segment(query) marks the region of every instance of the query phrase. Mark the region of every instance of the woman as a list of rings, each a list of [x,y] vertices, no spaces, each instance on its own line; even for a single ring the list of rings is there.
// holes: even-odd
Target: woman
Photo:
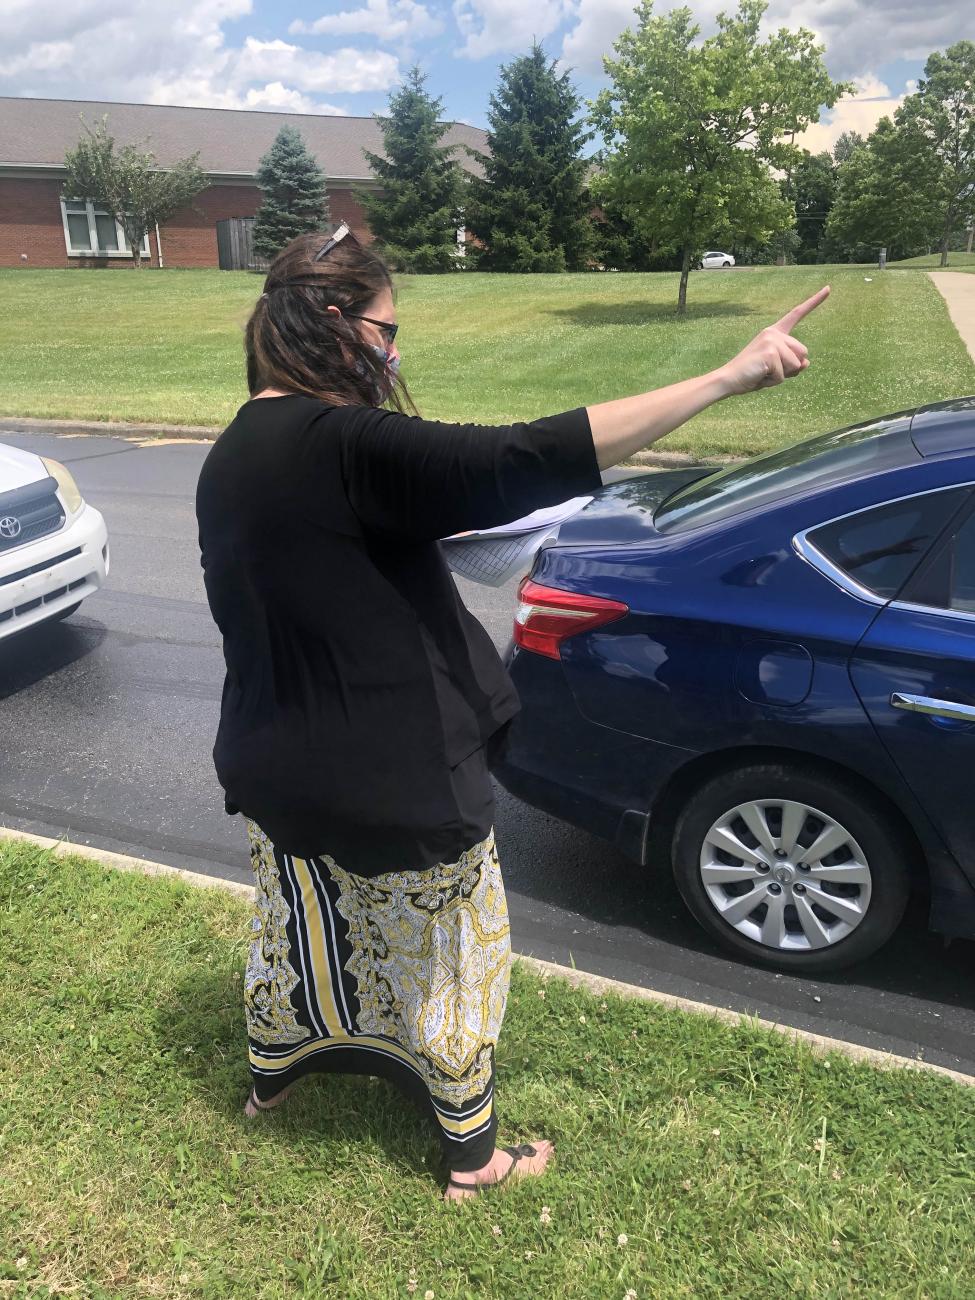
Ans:
[[[311,233],[294,240],[274,261],[245,332],[249,398],[214,445],[201,472],[196,505],[208,601],[223,636],[227,671],[214,758],[228,813],[245,815],[257,885],[244,995],[253,1088],[245,1110],[249,1117],[282,1101],[296,1081],[311,1071],[370,1073],[389,1078],[420,1102],[436,1126],[449,1172],[446,1198],[462,1199],[513,1174],[540,1175],[554,1152],[550,1140],[498,1148],[493,1059],[509,986],[509,925],[494,838],[490,764],[520,706],[489,636],[462,604],[436,541],[453,533],[498,525],[601,486],[601,473],[721,398],[781,382],[808,366],[806,350],[789,332],[829,291],[821,290],[716,371],[662,389],[526,423],[494,427],[427,422],[402,410],[413,406],[399,377],[395,309],[387,267],[343,226],[330,238]]]

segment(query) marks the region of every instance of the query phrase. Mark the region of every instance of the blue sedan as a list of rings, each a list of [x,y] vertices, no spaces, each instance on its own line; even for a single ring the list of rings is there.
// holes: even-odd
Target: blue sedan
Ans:
[[[899,923],[912,887],[927,891],[930,926],[946,935],[975,937],[975,397],[918,408],[827,434],[720,472],[699,467],[645,475],[608,486],[542,550],[520,588],[514,638],[505,658],[524,705],[493,768],[502,785],[524,801],[605,838],[648,868],[651,827],[665,835],[679,891],[696,918],[717,940],[741,956],[782,970],[824,972],[861,960],[885,942]]]

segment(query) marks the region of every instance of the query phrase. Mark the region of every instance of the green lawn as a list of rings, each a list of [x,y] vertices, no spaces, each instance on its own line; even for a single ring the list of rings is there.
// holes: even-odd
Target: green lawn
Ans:
[[[436,1300],[718,1300],[742,1297],[970,1297],[975,1228],[971,1159],[975,1140],[975,1090],[922,1071],[879,1071],[835,1053],[825,1058],[751,1023],[736,1027],[636,1000],[592,996],[517,968],[498,1060],[504,1140],[546,1133],[558,1142],[554,1170],[450,1209],[442,1205],[433,1135],[387,1085],[353,1078],[307,1078],[282,1109],[247,1122],[240,1112],[248,1087],[241,987],[251,909],[236,897],[0,841],[0,931],[10,987],[3,1003],[4,1070],[0,1141],[0,1294],[20,1300],[66,1294],[88,1300],[194,1297],[208,1300],[381,1300],[432,1293]]]
[[[677,277],[671,274],[602,274],[515,276],[477,274],[401,278],[398,296],[404,371],[423,414],[436,418],[490,422],[535,417],[663,385],[719,365],[789,307],[829,280],[833,296],[799,331],[812,350],[813,366],[801,379],[774,390],[721,402],[663,445],[703,453],[750,453],[795,441],[802,436],[926,401],[975,392],[975,367],[951,323],[941,298],[926,276],[885,276],[865,267],[793,267],[693,274],[688,320],[674,320]],[[147,270],[140,272],[0,270],[3,315],[0,325],[0,414],[224,426],[245,399],[241,331],[262,279],[242,272]]]
[[[940,254],[936,253],[888,263],[888,266],[899,268],[915,267],[927,270],[943,269],[940,265]],[[954,251],[949,253],[949,265],[944,269],[970,271],[975,270],[975,253],[968,253],[961,251]]]

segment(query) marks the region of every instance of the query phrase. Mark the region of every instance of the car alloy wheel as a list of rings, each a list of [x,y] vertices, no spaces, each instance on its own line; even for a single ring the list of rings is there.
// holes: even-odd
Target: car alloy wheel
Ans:
[[[912,836],[895,811],[852,774],[813,762],[746,762],[715,775],[687,795],[677,816],[672,845],[674,877],[685,903],[701,925],[726,948],[754,962],[780,970],[822,972],[837,970],[863,959],[885,943],[900,922],[910,893]]]
[[[837,820],[801,801],[755,800],[736,806],[717,819],[707,833],[700,854],[700,876],[707,897],[720,917],[745,937],[768,948],[786,951],[808,951],[830,947],[851,934],[863,922],[870,904],[873,880],[866,855],[849,830]]]

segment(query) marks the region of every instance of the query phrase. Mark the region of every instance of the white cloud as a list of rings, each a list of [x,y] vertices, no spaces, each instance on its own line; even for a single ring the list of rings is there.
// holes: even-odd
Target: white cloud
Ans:
[[[386,91],[399,80],[399,60],[388,52],[347,48],[322,53],[282,40],[245,39],[242,44],[228,44],[223,28],[229,21],[244,18],[252,12],[252,0],[171,0],[164,5],[155,0],[131,0],[123,7],[108,8],[94,0],[60,0],[58,5],[36,5],[24,0],[0,0],[0,93],[44,97],[98,99],[338,114],[341,110],[320,95]]]
[[[248,82],[270,77],[284,77],[300,90],[336,93],[352,93],[390,87],[398,77],[398,62],[394,56],[385,52],[341,49],[329,54],[307,50],[279,39],[264,42],[248,36],[242,50],[230,52],[230,69],[235,81]]]
[[[613,56],[612,43],[625,28],[636,23],[633,0],[580,0],[575,9],[576,24],[564,39],[562,49],[562,62],[581,73],[598,74],[603,72],[602,56]]]
[[[832,110],[825,112],[820,122],[812,125],[800,136],[796,136],[796,144],[815,153],[831,149],[840,135],[846,131],[856,131],[865,137],[869,135],[883,116],[892,116],[905,97],[916,89],[916,83],[909,82],[904,93],[896,96],[872,72],[852,79],[856,86],[856,94],[840,99]]]
[[[612,44],[627,27],[636,27],[638,20],[634,11],[636,0],[574,0],[571,12],[575,22],[564,38],[561,57],[564,64],[582,74],[601,74],[603,70],[602,56],[616,57]],[[702,27],[702,36],[714,30],[714,19],[720,10],[732,12],[735,6],[728,0],[688,0],[695,19]],[[674,3],[659,3],[654,11],[661,14],[672,8],[679,7]]]
[[[912,0],[773,0],[765,21],[770,28],[804,26],[814,31],[826,46],[826,60],[832,75],[841,80],[853,79],[865,68],[873,68],[896,59],[923,61],[932,51],[943,49],[962,38],[971,38],[971,0],[927,0],[922,4]]]
[[[243,107],[247,108],[299,113],[320,113],[324,112],[336,115],[346,115],[346,110],[311,99],[297,90],[286,87],[279,80],[266,85],[262,88],[249,88],[244,97]]]
[[[53,42],[32,42],[26,50],[10,59],[0,61],[0,77],[15,77],[29,71],[40,70],[50,71],[62,68],[69,64],[72,56],[72,44],[66,40]]]
[[[523,0],[454,0],[453,11],[458,26],[465,39],[463,46],[456,53],[461,56],[476,59],[503,52],[524,52],[534,39],[542,40],[560,26],[571,11],[571,0],[538,0],[531,6]]]
[[[443,22],[431,13],[426,5],[409,0],[366,0],[365,7],[324,15],[311,23],[296,19],[287,30],[292,34],[335,35],[370,35],[385,43],[394,43],[406,40],[421,40],[435,36],[443,31]]]
[[[971,0],[927,0],[923,5],[914,0],[772,0],[762,27],[770,33],[782,26],[811,29],[825,46],[827,66],[834,77],[842,81],[895,59],[922,60],[930,53],[971,35]],[[602,73],[602,55],[612,55],[612,44],[625,27],[636,26],[635,0],[572,0],[573,24],[563,40],[562,60],[584,74]],[[704,36],[714,31],[716,14],[723,9],[732,13],[735,5],[724,0],[687,0]],[[660,0],[654,11],[660,14],[677,5],[668,0]]]

